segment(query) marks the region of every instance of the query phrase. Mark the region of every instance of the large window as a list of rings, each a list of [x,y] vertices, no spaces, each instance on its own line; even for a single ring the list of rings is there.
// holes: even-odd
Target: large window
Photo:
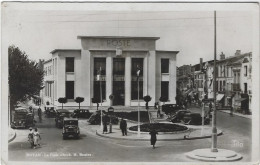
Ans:
[[[132,81],[131,86],[132,87],[131,90],[131,99],[133,100],[137,100],[138,98],[138,85],[137,81]],[[143,81],[139,81],[139,99],[143,99]]]
[[[169,100],[169,82],[163,81],[161,83],[161,96],[168,98],[166,99]]]
[[[66,57],[66,72],[74,72],[74,57]]]
[[[74,99],[74,81],[66,81],[66,98],[69,99]]]
[[[125,73],[125,59],[123,58],[114,58],[113,61],[113,74],[116,75],[124,75]]]
[[[244,76],[247,77],[247,66],[244,66]]]
[[[106,98],[106,82],[105,81],[101,81],[101,89],[100,86],[100,81],[94,81],[94,98],[96,98],[100,99],[101,98],[100,95],[100,90],[102,90],[102,100],[105,100]]]
[[[100,72],[98,72],[100,69],[101,66],[101,75],[106,75],[106,58],[94,58],[94,75],[96,75]]]
[[[161,59],[161,73],[169,73],[169,59]]]
[[[140,71],[141,69],[140,76],[144,75],[143,74],[143,58],[132,58],[132,69],[131,70],[132,76],[137,76],[137,70],[138,68],[136,67],[139,67]]]

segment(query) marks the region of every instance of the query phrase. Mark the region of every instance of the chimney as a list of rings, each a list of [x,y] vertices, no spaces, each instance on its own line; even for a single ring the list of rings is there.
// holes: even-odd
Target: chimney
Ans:
[[[241,50],[236,50],[235,56],[236,55],[240,55],[241,54]]]
[[[225,53],[224,55],[222,51],[220,55],[220,60],[224,60],[225,58]]]

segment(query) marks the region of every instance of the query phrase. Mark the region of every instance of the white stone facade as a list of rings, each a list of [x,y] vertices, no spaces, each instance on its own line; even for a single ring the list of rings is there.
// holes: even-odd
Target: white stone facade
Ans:
[[[77,50],[69,49],[56,49],[51,52],[52,56],[51,60],[44,63],[44,68],[51,66],[52,72],[44,77],[45,85],[44,94],[44,102],[49,101],[56,106],[62,106],[57,100],[61,97],[66,97],[66,91],[68,91],[66,84],[68,81],[73,82],[73,94],[69,97],[84,97],[84,101],[80,106],[92,106],[93,104],[91,100],[94,96],[95,90],[94,83],[98,84],[94,70],[95,59],[100,58],[105,61],[105,67],[101,70],[105,70],[105,74],[101,76],[101,80],[105,83],[105,94],[102,105],[107,106],[113,105],[109,98],[110,94],[114,94],[113,88],[119,88],[115,85],[114,81],[120,81],[121,87],[120,99],[123,99],[122,106],[137,106],[138,103],[137,99],[132,99],[131,95],[136,78],[133,74],[132,66],[132,59],[141,59],[142,63],[142,75],[139,80],[142,81],[142,96],[148,95],[152,97],[152,101],[148,105],[152,105],[160,100],[162,87],[161,82],[168,85],[168,103],[175,103],[176,89],[176,56],[179,51],[160,51],[156,50],[156,40],[160,39],[157,37],[120,37],[78,36],[81,41],[82,48]],[[113,66],[115,59],[121,59],[124,73],[120,76],[116,75],[113,70],[116,66]],[[74,64],[73,72],[66,72],[66,59],[73,57]],[[163,73],[161,70],[162,59],[168,61],[168,73]],[[67,103],[63,106],[73,107],[78,105],[73,99],[69,99]],[[140,98],[140,105],[144,106],[145,102]]]

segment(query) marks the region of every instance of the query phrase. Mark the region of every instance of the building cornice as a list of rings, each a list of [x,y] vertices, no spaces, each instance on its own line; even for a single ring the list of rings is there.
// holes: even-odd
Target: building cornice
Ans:
[[[145,37],[129,36],[77,36],[77,39],[86,39],[84,38],[89,39],[131,39],[144,40],[142,39],[149,40],[157,40],[161,38],[159,37]]]
[[[49,53],[53,54],[60,51],[81,51],[81,49],[55,49]]]

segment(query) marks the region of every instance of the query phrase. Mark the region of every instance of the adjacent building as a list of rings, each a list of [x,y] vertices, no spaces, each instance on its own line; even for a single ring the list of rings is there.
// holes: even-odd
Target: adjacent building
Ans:
[[[117,105],[130,106],[138,106],[138,90],[141,105],[144,106],[143,96],[148,95],[152,96],[151,105],[158,101],[161,96],[166,96],[168,99],[168,103],[175,103],[176,89],[176,57],[179,51],[172,51],[156,50],[156,41],[160,39],[159,37],[123,37],[101,36],[77,36],[81,43],[81,49],[56,49],[51,52],[51,59],[44,62],[44,67],[45,75],[44,79],[45,87],[43,91],[43,99],[46,104],[47,101],[56,106],[60,106],[57,100],[61,97],[66,97],[69,101],[63,106],[75,106],[79,105],[73,101],[77,97],[84,97],[85,101],[80,105],[85,106],[93,106],[92,98],[102,98],[103,106]],[[137,80],[137,69],[141,70],[138,82]],[[114,95],[114,99],[110,101],[110,95]],[[139,91],[138,88],[138,83],[139,82]]]

